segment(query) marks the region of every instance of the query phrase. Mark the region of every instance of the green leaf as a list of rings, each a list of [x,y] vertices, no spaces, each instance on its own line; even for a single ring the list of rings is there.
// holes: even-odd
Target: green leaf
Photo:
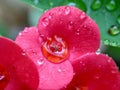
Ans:
[[[99,26],[101,34],[101,38],[102,42],[106,45],[108,45],[116,47],[120,47],[120,24],[119,22],[120,20],[116,19],[119,17],[120,13],[120,0],[84,0],[85,4],[86,4],[87,8],[88,9],[86,13],[92,17],[97,23]],[[114,33],[114,30],[112,34],[109,31],[111,27],[111,26],[115,25],[116,25],[117,28],[118,26],[118,30]],[[100,1],[101,3],[100,7],[97,9],[93,9],[96,8],[95,5],[95,3],[96,1]],[[112,4],[109,3],[111,2]],[[114,34],[115,34],[116,35],[112,35]],[[98,4],[97,6],[99,6]],[[94,8],[93,7],[94,5]]]
[[[120,0],[21,0],[24,1],[29,4],[30,4],[35,7],[39,8],[39,9],[44,11],[45,10],[49,9],[56,6],[65,5],[70,5],[75,6],[83,10],[84,11],[96,21],[100,29],[101,34],[101,38],[102,42],[106,45],[108,45],[116,47],[120,47],[120,27],[119,29],[120,25]],[[110,29],[113,25],[119,28],[115,29],[115,31],[114,33],[114,29]],[[109,31],[110,30],[112,31]]]

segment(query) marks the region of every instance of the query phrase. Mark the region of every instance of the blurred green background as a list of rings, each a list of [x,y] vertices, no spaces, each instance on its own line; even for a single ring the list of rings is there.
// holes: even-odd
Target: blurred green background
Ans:
[[[0,0],[0,35],[10,38],[14,40],[20,31],[24,29],[26,27],[37,25],[38,20],[41,14],[45,11],[56,6],[67,5],[69,5],[77,7],[81,9],[86,12],[89,16],[95,20],[98,25],[100,29],[101,35],[101,45],[100,52],[107,54],[113,58],[117,63],[120,68],[120,0]]]

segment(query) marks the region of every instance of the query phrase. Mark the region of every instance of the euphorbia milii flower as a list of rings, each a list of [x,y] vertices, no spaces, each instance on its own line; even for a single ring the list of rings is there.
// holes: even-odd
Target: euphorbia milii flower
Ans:
[[[0,37],[0,90],[37,90],[38,84],[39,84],[38,73],[37,69],[35,65],[22,49],[15,43],[13,41],[1,36]]]
[[[77,8],[70,6],[60,6],[47,11],[41,17],[38,23],[38,27],[35,27],[25,28],[23,32],[20,33],[16,40],[16,43],[20,45],[37,66],[40,74],[40,83],[38,88],[41,90],[58,90],[68,85],[72,79],[75,73],[74,74],[72,63],[80,56],[88,52],[96,52],[99,46],[100,42],[100,35],[98,27],[96,23],[88,16],[82,11]]]

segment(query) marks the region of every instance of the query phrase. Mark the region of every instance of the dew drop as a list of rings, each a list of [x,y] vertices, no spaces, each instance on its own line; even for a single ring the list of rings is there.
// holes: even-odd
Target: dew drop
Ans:
[[[4,79],[5,77],[6,76],[0,75],[0,81]]]
[[[99,79],[101,77],[99,75],[95,75],[94,77],[95,79]]]
[[[49,61],[55,63],[59,63],[63,61],[64,61],[68,54],[68,50],[66,42],[60,37],[59,37],[55,35],[56,36],[50,37],[48,38],[46,42],[43,43],[45,44],[43,44],[41,49],[42,49],[43,56],[44,55],[47,59]]]
[[[58,69],[58,72],[62,72],[62,70],[60,69]]]
[[[117,46],[117,43],[115,42],[110,42],[110,45],[113,46]]]
[[[117,18],[117,23],[120,24],[120,14]]]
[[[53,3],[53,2],[51,2],[49,3],[52,8],[54,4]]]
[[[38,4],[39,0],[34,0],[34,3],[37,4]]]
[[[81,16],[80,14],[80,19],[82,20],[86,18],[86,16],[85,12],[82,12]]]
[[[66,6],[65,9],[65,15],[66,15],[70,14],[71,10],[69,6]]]
[[[85,63],[82,63],[83,66],[85,66]]]
[[[98,56],[101,52],[101,50],[99,48],[96,53]]]
[[[39,58],[41,59],[37,60],[37,64],[40,65],[42,65],[44,63],[44,59],[43,58]]]
[[[59,15],[63,13],[63,9],[59,8],[57,12],[58,12]]]
[[[80,35],[80,29],[76,29],[78,30],[74,33],[77,35]]]
[[[110,0],[106,5],[106,9],[110,11],[111,11],[115,10],[117,5],[116,4],[115,0]]]
[[[80,65],[81,64],[84,62],[80,61]]]
[[[44,27],[45,27],[49,25],[49,18],[48,17],[44,17],[42,20],[42,23]]]
[[[66,5],[70,6],[76,6],[76,3],[72,2],[71,2]]]
[[[108,63],[111,63],[111,59],[110,60],[109,58]]]
[[[20,32],[19,35],[20,36],[23,34]]]
[[[109,40],[105,40],[102,42],[106,45],[109,45],[110,41]]]
[[[99,68],[103,67],[101,66],[103,65],[98,65]]]
[[[4,90],[4,89],[7,85],[9,83],[10,77],[9,73],[6,69],[5,67],[0,64],[0,90]]]
[[[71,29],[72,28],[74,23],[71,21],[68,23],[68,28]]]
[[[26,28],[23,32],[27,33],[28,31]]]
[[[22,55],[25,56],[27,54],[24,52],[22,52]]]
[[[97,10],[101,8],[100,7],[102,6],[102,4],[101,0],[94,0],[91,6],[92,11],[93,10]]]
[[[120,28],[118,26],[114,25],[113,26],[112,25],[108,31],[109,34],[113,36],[118,35],[120,32]]]
[[[118,73],[116,71],[112,70],[111,73],[113,74]]]

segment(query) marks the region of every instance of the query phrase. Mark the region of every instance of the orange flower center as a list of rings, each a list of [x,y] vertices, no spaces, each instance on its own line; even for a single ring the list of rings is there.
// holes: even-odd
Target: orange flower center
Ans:
[[[51,38],[48,38],[46,42],[42,45],[42,51],[44,56],[50,61],[54,63],[58,63],[64,61],[62,60],[66,60],[65,59],[68,55],[68,48],[66,42],[62,40],[62,38],[55,36]]]

